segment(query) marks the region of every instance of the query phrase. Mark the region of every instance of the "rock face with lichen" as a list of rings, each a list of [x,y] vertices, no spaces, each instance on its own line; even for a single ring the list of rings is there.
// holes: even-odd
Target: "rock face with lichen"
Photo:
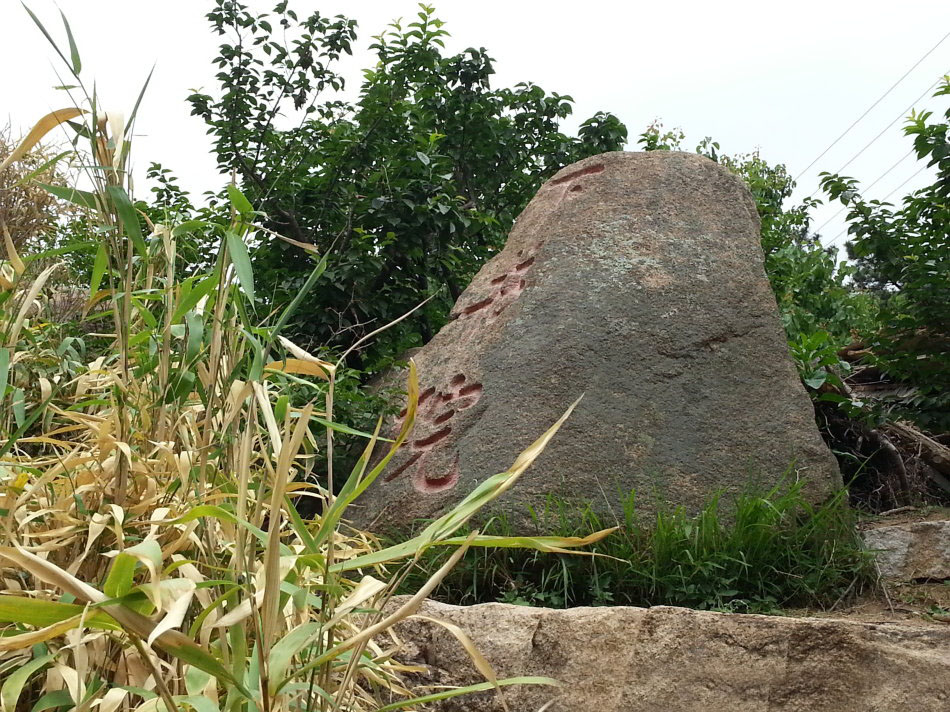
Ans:
[[[454,623],[466,631],[501,679],[511,676],[544,676],[560,681],[561,687],[521,685],[503,688],[507,708],[495,691],[462,696],[432,705],[440,712],[536,712],[544,707],[551,712],[704,712],[715,710],[746,712],[945,712],[950,706],[945,674],[950,657],[950,628],[936,624],[861,623],[841,620],[729,614],[670,607],[604,607],[557,610],[500,604],[459,607],[426,601],[420,614]],[[438,689],[483,681],[461,644],[450,632],[426,619],[415,619],[399,625],[396,630],[406,645],[400,661],[426,667],[414,682]]]
[[[443,513],[486,477],[503,470],[581,394],[584,400],[535,464],[489,514],[505,511],[517,521],[525,518],[526,505],[542,506],[547,495],[588,501],[611,522],[626,495],[635,489],[639,510],[651,511],[658,500],[696,510],[716,491],[734,494],[751,485],[772,486],[788,471],[807,481],[806,492],[818,499],[842,484],[836,463],[817,432],[810,403],[790,359],[775,300],[764,272],[756,207],[744,184],[717,164],[697,155],[669,152],[617,153],[595,156],[564,168],[543,186],[518,219],[503,250],[482,268],[455,306],[449,323],[416,355],[421,389],[416,428],[410,441],[361,500],[360,524],[395,528]]]

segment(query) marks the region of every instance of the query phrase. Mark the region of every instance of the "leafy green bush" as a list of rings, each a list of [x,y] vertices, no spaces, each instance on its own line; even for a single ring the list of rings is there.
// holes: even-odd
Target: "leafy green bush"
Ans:
[[[853,516],[844,491],[819,506],[805,501],[800,482],[783,491],[776,489],[762,496],[740,496],[727,515],[714,497],[697,516],[689,516],[681,509],[661,509],[650,522],[637,515],[633,496],[628,497],[619,530],[588,548],[595,556],[570,556],[515,549],[470,550],[435,595],[442,601],[459,604],[499,601],[554,607],[589,605],[677,605],[695,608],[766,613],[784,607],[828,607],[873,583],[872,566],[855,533]],[[551,498],[544,510],[533,514],[539,528],[563,537],[588,535],[610,525],[589,508]],[[422,570],[434,570],[449,554],[436,550],[426,557]],[[484,532],[508,536],[513,532],[505,521],[495,519]],[[410,587],[419,582],[410,578]]]
[[[450,308],[477,270],[503,245],[512,223],[546,178],[561,167],[586,156],[622,148],[628,131],[616,117],[600,112],[583,122],[576,137],[563,134],[559,124],[573,112],[573,99],[525,82],[510,88],[493,88],[494,61],[484,48],[471,48],[452,56],[444,52],[445,25],[426,4],[406,26],[396,23],[373,39],[374,64],[365,70],[357,101],[345,101],[337,62],[356,39],[355,21],[342,17],[327,18],[317,12],[298,18],[283,0],[271,12],[258,14],[235,0],[217,0],[208,16],[213,31],[224,39],[216,58],[218,89],[189,97],[193,112],[207,123],[222,173],[235,173],[243,191],[267,216],[265,226],[282,237],[314,245],[329,258],[324,280],[314,288],[312,304],[303,304],[289,332],[302,343],[341,348],[428,300],[423,307],[348,358],[349,365],[375,372],[407,349],[427,342],[447,320]],[[277,305],[284,305],[299,291],[311,267],[297,247],[268,235],[252,253],[259,288]]]
[[[849,234],[853,237],[848,249],[856,264],[855,280],[857,284],[876,293],[882,302],[880,321],[869,335],[875,363],[891,377],[917,387],[916,396],[894,403],[895,416],[912,418],[924,427],[937,431],[950,430],[950,257],[950,111],[949,107],[941,120],[931,122],[932,112],[912,113],[903,131],[914,138],[914,149],[919,160],[937,169],[933,183],[903,198],[900,208],[880,200],[867,200],[860,195],[858,180],[844,176],[823,174],[822,186],[832,199],[839,200],[848,207]],[[950,96],[950,79],[948,75],[935,93],[935,97]]]

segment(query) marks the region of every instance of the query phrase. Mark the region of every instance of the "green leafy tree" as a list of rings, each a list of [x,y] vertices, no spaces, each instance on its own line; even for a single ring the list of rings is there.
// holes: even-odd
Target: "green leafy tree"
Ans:
[[[254,252],[255,279],[274,306],[288,302],[299,291],[312,267],[310,254],[275,234],[329,254],[325,277],[308,300],[322,308],[302,311],[295,333],[312,344],[341,347],[398,318],[428,299],[424,306],[357,353],[353,365],[375,371],[409,347],[423,344],[445,322],[449,309],[479,267],[502,246],[513,221],[544,180],[562,166],[589,155],[622,148],[628,131],[614,116],[600,112],[583,123],[576,138],[560,132],[560,122],[572,114],[572,97],[549,93],[528,82],[501,89],[492,88],[493,61],[483,47],[448,56],[444,52],[445,29],[431,7],[422,4],[415,20],[404,26],[397,22],[371,44],[378,62],[365,71],[358,99],[352,104],[340,99],[345,80],[333,67],[357,37],[354,21],[341,17],[330,19],[316,13],[301,20],[281,1],[272,13],[257,15],[238,2],[219,0],[208,18],[215,32],[227,38],[217,56],[219,92],[190,96],[193,111],[208,123],[221,169],[234,173],[252,202],[268,217],[263,224],[273,233]],[[279,23],[283,40],[273,30]]]
[[[924,426],[939,430],[950,430],[950,136],[950,111],[949,107],[940,120],[933,120],[932,112],[912,113],[903,131],[913,138],[917,158],[937,170],[933,183],[903,198],[899,207],[885,201],[867,200],[859,193],[859,182],[852,178],[823,173],[822,186],[831,198],[839,200],[849,208],[849,254],[856,262],[855,282],[877,293],[882,303],[881,324],[872,335],[871,344],[877,364],[893,378],[912,384],[917,392],[914,397],[899,404],[899,414],[912,417]],[[950,77],[946,77],[934,96],[950,96]]]

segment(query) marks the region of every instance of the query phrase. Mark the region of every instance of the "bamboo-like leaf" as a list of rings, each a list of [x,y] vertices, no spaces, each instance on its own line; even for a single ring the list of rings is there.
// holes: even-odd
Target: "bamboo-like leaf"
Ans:
[[[428,695],[404,699],[378,708],[377,712],[392,712],[410,707],[415,707],[476,692],[487,691],[497,687],[503,687],[515,685],[536,685],[561,686],[560,682],[551,678],[536,676],[524,676],[498,680],[496,684],[488,682],[459,687]]]
[[[533,549],[550,553],[572,554],[594,556],[592,552],[572,550],[581,547],[588,546],[605,538],[615,531],[620,527],[613,527],[596,532],[584,537],[538,536],[512,536],[480,535],[470,540],[465,537],[455,537],[435,542],[436,545],[459,545],[468,541],[472,547],[510,548],[520,548]]]
[[[237,212],[243,215],[248,215],[253,213],[253,207],[249,200],[244,195],[233,183],[229,183],[226,188],[230,202]]]
[[[418,377],[414,361],[410,360],[408,378],[408,397],[406,413],[401,429],[387,453],[371,472],[364,477],[362,468],[354,469],[335,500],[320,520],[320,528],[315,538],[318,545],[325,541],[338,525],[350,505],[380,475],[399,448],[406,440],[414,425],[419,395]],[[375,434],[363,456],[368,460],[376,443]],[[334,565],[334,570],[347,570],[345,566],[347,562],[342,562]],[[376,431],[378,435],[381,423],[377,423]]]
[[[278,336],[278,341],[291,353],[298,359],[311,363],[323,369],[327,374],[332,375],[336,369],[335,365],[314,356],[288,339],[282,336]]]
[[[4,347],[0,347],[0,403],[4,399],[7,386],[11,352],[9,348]]]
[[[269,343],[273,343],[278,337],[281,331],[288,322],[299,306],[312,289],[327,267],[329,252],[326,252],[311,272],[303,286],[294,297],[291,302],[283,311],[272,329],[269,339]]]
[[[323,625],[318,622],[308,622],[300,625],[284,635],[276,642],[269,653],[268,660],[269,683],[270,687],[269,694],[274,695],[278,693],[278,682],[284,679],[295,655],[318,638],[324,629]]]
[[[17,187],[24,185],[53,167],[64,158],[72,154],[73,150],[68,150],[60,153],[48,160],[19,179],[12,186]]]
[[[156,607],[160,610],[165,610],[165,614],[147,638],[147,642],[150,646],[163,633],[179,628],[184,620],[196,591],[196,585],[194,581],[182,578],[163,581],[152,588],[161,591],[160,599],[169,598],[171,600],[161,600],[162,605]]]
[[[0,688],[0,712],[15,712],[21,692],[31,676],[53,661],[54,657],[51,653],[34,659],[13,671]]]
[[[104,243],[100,243],[97,249],[90,282],[90,300],[97,293],[103,277],[108,266],[108,255]]]
[[[134,123],[142,100],[153,75],[155,67],[154,64],[141,88],[134,104],[125,128],[126,132],[130,131]]]
[[[61,15],[67,36],[70,51],[71,67],[74,75],[78,75],[81,70],[81,61],[77,46],[69,24],[64,13],[61,10]]]
[[[61,199],[74,204],[94,211],[99,209],[99,203],[94,193],[69,187],[51,185],[43,183],[38,183],[44,190]]]
[[[41,580],[56,586],[82,600],[92,603],[103,604],[102,609],[118,622],[124,629],[143,639],[147,639],[156,625],[151,620],[122,604],[110,604],[104,594],[52,563],[21,549],[9,547],[0,547],[0,555]],[[174,630],[168,630],[158,637],[155,643],[170,655],[205,670],[219,679],[236,685],[242,694],[247,694],[244,687],[217,659],[186,636]]]
[[[320,365],[312,361],[295,358],[288,358],[281,361],[274,361],[263,366],[265,370],[287,373],[307,375],[315,376],[324,380],[329,380],[329,376],[325,369]]]
[[[53,272],[60,268],[60,264],[56,263],[44,270],[34,281],[22,302],[19,311],[10,328],[7,342],[10,347],[15,347],[18,339],[20,330],[34,301],[40,293]]]
[[[410,539],[381,550],[336,563],[330,568],[336,572],[340,572],[376,566],[383,563],[407,558],[415,555],[437,541],[444,541],[459,529],[480,509],[501,495],[516,483],[521,474],[530,466],[580,402],[578,398],[554,425],[517,457],[515,461],[508,470],[488,478],[481,483],[449,512],[433,521],[418,535]]]
[[[62,689],[47,693],[40,697],[29,712],[45,712],[48,710],[61,707],[70,708],[73,706],[72,699],[67,690]]]
[[[452,634],[461,644],[479,672],[486,680],[498,689],[498,678],[490,663],[477,648],[474,642],[466,632],[458,626],[450,622],[422,615],[415,615],[411,617],[418,620],[424,620],[440,626]]]
[[[74,604],[5,594],[0,596],[0,623],[15,623],[40,628],[51,626],[83,614],[85,606]],[[86,613],[84,622],[87,626],[103,630],[119,630],[120,626],[107,614],[98,610],[91,610]]]
[[[252,266],[246,244],[240,235],[230,230],[226,232],[226,241],[231,259],[239,282],[248,299],[253,303],[255,296]]]
[[[19,160],[24,156],[50,131],[61,123],[81,115],[86,112],[76,107],[69,107],[51,112],[40,119],[22,141],[0,165],[0,172],[14,162]]]
[[[316,245],[296,240],[277,233],[272,233],[273,235],[286,242],[312,253],[319,253],[319,249]]]
[[[413,596],[402,604],[398,609],[375,624],[361,630],[297,670],[296,674],[301,675],[338,657],[346,651],[367,643],[375,637],[416,612],[423,602],[441,582],[467,551],[467,545],[462,545],[452,553],[448,560],[441,566]],[[289,682],[290,678],[285,678],[277,687],[277,692]]]
[[[185,294],[181,298],[175,308],[172,318],[172,323],[180,323],[186,313],[194,308],[201,299],[209,295],[218,286],[218,274],[215,272],[198,282]]]
[[[125,190],[119,186],[111,185],[105,189],[121,221],[126,234],[132,242],[140,256],[144,259],[147,255],[147,250],[141,230],[138,214]]]
[[[4,220],[0,219],[0,227],[2,229],[4,240],[4,245],[7,257],[17,276],[22,275],[26,268],[17,251],[10,233]]]
[[[4,652],[25,649],[58,637],[77,627],[84,617],[80,614],[70,618],[66,619],[37,630],[10,636],[0,636],[0,652]]]
[[[135,569],[137,558],[127,553],[119,553],[114,559],[103,587],[103,592],[110,598],[117,598],[126,595],[132,588]]]
[[[34,13],[30,9],[25,2],[21,2],[21,4],[37,26],[41,32],[47,39],[51,45],[66,65],[70,65],[70,63],[63,54],[45,27]]]
[[[125,123],[123,114],[121,112],[109,111],[106,116],[109,127],[110,134],[113,142],[113,156],[112,167],[115,171],[119,171],[123,162],[123,152],[125,149],[125,143],[124,139],[125,131]]]

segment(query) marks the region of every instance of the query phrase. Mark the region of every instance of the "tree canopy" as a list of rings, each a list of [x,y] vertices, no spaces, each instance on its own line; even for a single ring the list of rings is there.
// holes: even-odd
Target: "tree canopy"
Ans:
[[[302,309],[295,331],[313,344],[340,349],[429,300],[423,307],[368,346],[354,364],[373,371],[411,346],[421,345],[443,325],[452,304],[484,261],[500,249],[515,218],[546,178],[563,166],[587,156],[624,147],[627,129],[615,116],[599,112],[582,124],[577,136],[567,136],[559,126],[573,111],[573,99],[525,82],[508,89],[492,87],[493,60],[484,48],[471,48],[453,56],[445,53],[446,31],[431,7],[422,5],[417,17],[406,25],[396,23],[373,40],[376,65],[365,70],[357,101],[343,99],[345,83],[335,66],[342,53],[349,53],[356,38],[356,22],[343,17],[327,18],[318,12],[301,19],[282,1],[270,13],[254,14],[238,1],[218,0],[208,18],[215,32],[225,38],[217,58],[219,91],[190,96],[192,111],[207,122],[220,168],[235,175],[251,202],[268,217],[265,225],[276,234],[329,255],[326,273],[312,294],[313,309]],[[255,277],[272,306],[288,302],[300,289],[313,265],[309,255],[291,242],[275,238],[265,239],[253,253]]]

